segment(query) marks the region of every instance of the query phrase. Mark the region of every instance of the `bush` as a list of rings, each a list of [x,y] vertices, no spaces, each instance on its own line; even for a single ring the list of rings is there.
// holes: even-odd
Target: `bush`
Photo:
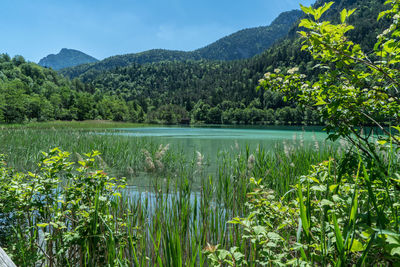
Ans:
[[[124,182],[117,186],[115,178],[111,178],[103,171],[94,169],[96,160],[100,154],[96,151],[87,154],[76,164],[68,161],[70,154],[56,148],[47,153],[43,153],[43,159],[38,163],[39,168],[38,172],[19,173],[7,167],[5,161],[1,161],[0,172],[0,213],[2,217],[11,218],[7,241],[10,245],[6,248],[17,265],[26,266],[34,266],[39,264],[51,266],[70,266],[85,265],[96,266],[108,264],[114,265],[119,252],[125,248],[136,234],[129,231],[126,223],[129,215],[114,208],[120,199],[119,189],[124,187]]]

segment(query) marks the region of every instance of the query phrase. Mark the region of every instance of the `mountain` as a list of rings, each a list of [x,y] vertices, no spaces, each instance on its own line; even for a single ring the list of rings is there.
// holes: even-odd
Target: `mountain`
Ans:
[[[200,57],[204,59],[217,60],[232,60],[248,58],[261,53],[273,45],[278,40],[286,36],[289,30],[294,24],[303,14],[300,10],[294,10],[282,13],[268,26],[264,26],[242,30],[225,37],[203,48],[193,51],[200,54]]]
[[[93,63],[98,61],[97,59],[82,52],[77,50],[71,49],[63,48],[57,55],[51,54],[41,59],[38,64],[41,66],[51,68],[55,70],[59,70],[63,68],[72,67],[83,64],[89,63]]]
[[[307,51],[301,51],[302,40],[298,38],[298,27],[293,27],[287,37],[276,43],[269,49],[249,59],[226,61],[192,60],[155,62],[144,64],[133,63],[124,67],[116,67],[105,70],[91,68],[80,74],[78,80],[96,89],[96,95],[103,96],[119,97],[127,101],[134,101],[146,113],[148,122],[162,120],[162,113],[166,109],[165,105],[179,106],[189,112],[194,120],[210,123],[262,123],[279,121],[279,123],[315,123],[320,121],[312,113],[307,114],[297,108],[294,102],[284,103],[281,95],[269,91],[255,90],[258,84],[258,80],[267,72],[271,72],[278,68],[284,72],[288,69],[297,66],[300,72],[305,74],[311,79],[315,79],[322,69],[314,68],[317,64]],[[349,21],[356,29],[349,31],[349,38],[359,43],[364,51],[372,51],[377,34],[388,26],[388,21],[383,20],[377,21],[378,13],[386,8],[383,4],[384,0],[336,0],[334,5],[323,19],[339,23],[341,9],[357,9]],[[322,4],[327,1],[318,1],[317,6]]]
[[[134,63],[142,64],[147,63],[151,63],[165,61],[173,61],[196,60],[204,59],[211,60],[222,60],[226,61],[250,58],[264,51],[270,47],[278,40],[286,36],[294,24],[301,16],[302,12],[298,10],[287,11],[282,13],[268,26],[264,26],[246,29],[237,32],[223,38],[205,47],[190,52],[159,49],[150,50],[139,53],[113,56],[105,59],[96,63],[82,65],[62,70],[61,73],[70,77],[76,77],[90,70],[96,70],[100,71],[113,69],[117,67],[124,67]]]
[[[59,75],[54,71],[25,61],[20,57],[11,58],[6,55],[0,56],[0,121],[9,122],[33,120],[66,119],[107,119],[138,122],[158,122],[175,123],[184,118],[190,118],[196,122],[233,124],[231,123],[260,124],[309,124],[320,123],[318,116],[311,110],[302,110],[293,102],[284,102],[280,94],[266,90],[255,91],[259,80],[267,72],[279,68],[283,72],[295,66],[310,79],[315,79],[322,70],[316,67],[317,63],[306,51],[301,51],[302,41],[296,33],[299,29],[293,25],[286,37],[275,43],[267,50],[249,59],[221,61],[193,58],[197,53],[177,51],[153,50],[130,55],[141,63],[129,63],[129,57],[119,56],[93,64],[103,64],[104,69],[90,68],[80,74],[76,72],[79,77],[71,81]],[[350,17],[349,23],[356,27],[347,34],[351,40],[361,44],[362,49],[370,55],[370,59],[374,61],[373,47],[377,34],[389,26],[390,22],[384,19],[377,22],[377,14],[386,8],[383,4],[384,0],[336,0],[334,6],[325,14],[323,19],[335,23],[340,21],[340,10],[356,8],[356,12]],[[142,63],[147,60],[158,56],[160,62]],[[329,0],[318,0],[316,6],[320,5]],[[115,64],[110,68],[105,62]],[[75,68],[94,65],[86,64]],[[170,56],[170,60],[160,60]],[[126,66],[118,66],[122,61]]]

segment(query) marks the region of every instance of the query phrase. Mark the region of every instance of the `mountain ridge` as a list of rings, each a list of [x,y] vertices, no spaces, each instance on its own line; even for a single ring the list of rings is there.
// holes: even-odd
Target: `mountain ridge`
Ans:
[[[72,67],[83,64],[90,63],[98,62],[99,60],[78,50],[65,48],[62,48],[58,54],[51,54],[41,59],[38,63],[39,66],[51,68],[55,70],[59,70],[68,67]]]
[[[125,67],[131,64],[136,63],[141,64],[168,61],[201,60],[201,59],[212,60],[219,60],[226,61],[250,58],[264,51],[270,47],[281,38],[285,37],[295,22],[301,17],[302,13],[300,10],[283,11],[277,18],[275,18],[269,26],[262,26],[244,29],[238,31],[222,38],[204,47],[191,51],[186,51],[159,49],[154,49],[136,53],[112,56],[95,63],[85,64],[61,70],[61,73],[71,78],[76,77],[89,70],[109,70],[118,67]]]

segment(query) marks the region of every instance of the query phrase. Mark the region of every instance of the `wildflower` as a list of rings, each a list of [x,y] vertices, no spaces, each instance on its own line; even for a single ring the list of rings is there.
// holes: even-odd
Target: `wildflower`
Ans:
[[[274,70],[275,73],[280,73],[281,71],[281,69],[277,68],[275,69]]]

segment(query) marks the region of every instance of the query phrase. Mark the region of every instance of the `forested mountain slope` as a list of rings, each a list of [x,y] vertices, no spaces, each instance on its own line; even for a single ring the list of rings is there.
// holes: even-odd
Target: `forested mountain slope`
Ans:
[[[227,61],[213,61],[192,59],[184,60],[184,52],[176,51],[176,56],[182,55],[182,61],[166,61],[142,64],[134,63],[124,67],[115,66],[110,70],[89,69],[77,79],[69,80],[60,76],[56,72],[25,61],[22,57],[11,58],[6,55],[0,55],[0,121],[9,122],[33,120],[70,119],[109,119],[123,121],[176,123],[184,119],[190,119],[194,122],[217,123],[276,124],[308,124],[321,123],[313,110],[301,110],[294,102],[284,102],[281,96],[270,91],[255,90],[264,73],[278,68],[284,71],[297,65],[301,71],[311,78],[318,75],[318,68],[313,68],[316,64],[306,52],[300,50],[301,44],[294,27],[289,37],[274,45],[267,51],[250,59]],[[383,0],[338,0],[325,18],[336,22],[339,18],[339,10],[357,8],[350,21],[356,28],[350,32],[350,38],[362,44],[363,50],[370,51],[378,32],[388,24],[384,21],[377,22],[376,17],[383,8]]]
[[[157,110],[161,107],[165,109],[164,105],[176,105],[191,113],[194,120],[203,121],[210,123],[258,123],[267,121],[271,122],[314,123],[317,119],[311,114],[306,114],[297,108],[295,103],[283,103],[282,98],[274,93],[254,90],[265,72],[279,68],[283,71],[294,66],[298,66],[301,72],[309,76],[314,76],[318,74],[318,69],[314,68],[315,64],[307,52],[301,50],[301,42],[297,36],[295,27],[289,37],[278,43],[265,52],[250,59],[226,62],[218,61],[193,60],[144,64],[133,64],[129,66],[108,71],[89,70],[79,77],[82,81],[90,84],[104,94],[116,95],[128,100],[136,100],[147,113],[159,118]],[[350,21],[356,28],[350,32],[350,38],[360,42],[365,51],[369,51],[376,39],[376,33],[385,26],[385,21],[376,22],[377,15],[384,7],[383,0],[342,0],[336,2],[334,6],[325,19],[338,21],[341,8],[357,9]],[[266,114],[270,108],[275,111]],[[320,0],[317,5],[324,3]]]
[[[286,36],[288,32],[294,24],[301,16],[302,12],[298,10],[292,10],[294,11],[284,12],[277,17],[269,26],[256,27],[242,30],[225,37],[205,47],[190,52],[158,49],[149,50],[139,53],[113,56],[93,64],[86,64],[62,70],[61,73],[69,77],[76,77],[90,70],[111,70],[117,67],[124,67],[134,63],[142,64],[147,63],[154,63],[164,61],[174,61],[197,60],[205,59],[212,60],[232,60],[249,58],[264,51],[270,47],[278,40]]]
[[[72,49],[63,48],[57,55],[51,54],[41,59],[38,64],[41,66],[51,68],[55,70],[59,70],[63,68],[72,67],[83,64],[89,63],[93,63],[98,61],[97,59],[86,54],[80,51]]]

